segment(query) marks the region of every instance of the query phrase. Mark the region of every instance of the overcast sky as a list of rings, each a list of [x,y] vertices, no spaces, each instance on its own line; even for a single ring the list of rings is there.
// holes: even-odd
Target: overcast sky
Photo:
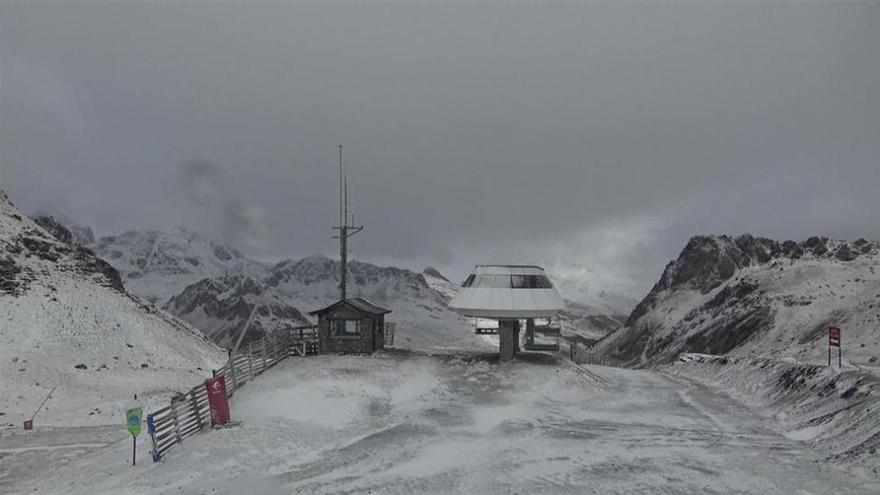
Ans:
[[[18,5],[4,0],[0,15],[0,184],[24,211],[57,210],[105,235],[134,228],[184,226],[226,239],[262,259],[335,252],[330,227],[337,222],[337,144],[344,143],[356,222],[367,225],[351,244],[355,257],[413,265],[432,262],[457,274],[476,262],[535,262],[551,257],[650,282],[694,233],[751,233],[782,239],[822,234],[841,238],[880,237],[880,3],[748,5],[661,4],[513,6],[315,5]]]

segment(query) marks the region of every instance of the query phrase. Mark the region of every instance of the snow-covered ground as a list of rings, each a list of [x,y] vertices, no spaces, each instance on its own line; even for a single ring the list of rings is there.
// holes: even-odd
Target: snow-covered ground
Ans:
[[[842,369],[820,365],[799,364],[790,360],[777,360],[762,358],[687,354],[682,356],[682,361],[666,367],[669,372],[690,378],[731,396],[757,411],[766,418],[767,424],[787,437],[806,442],[827,459],[847,465],[847,469],[880,473],[880,460],[876,455],[880,442],[880,378],[845,363]]]
[[[129,466],[131,444],[121,424],[113,440],[105,429],[96,429],[93,438],[79,430],[0,435],[0,489],[3,493],[126,494],[167,493],[248,493],[253,495],[283,493],[779,493],[789,494],[878,493],[879,481],[846,472],[833,465],[817,461],[822,457],[804,444],[763,427],[763,419],[735,401],[687,379],[653,372],[595,367],[579,368],[543,354],[523,354],[519,360],[503,365],[486,356],[429,355],[396,351],[367,356],[323,356],[289,359],[245,387],[232,400],[232,417],[243,422],[240,427],[208,432],[189,438],[157,465],[150,462],[143,436],[137,467]],[[69,445],[48,451],[49,444]]]

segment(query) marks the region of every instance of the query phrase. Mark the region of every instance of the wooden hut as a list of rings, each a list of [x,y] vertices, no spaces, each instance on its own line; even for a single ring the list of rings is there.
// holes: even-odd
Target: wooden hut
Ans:
[[[362,297],[340,300],[324,308],[308,313],[318,317],[318,329],[320,349],[321,353],[329,352],[346,353],[371,353],[385,347],[385,326],[384,315],[391,312],[391,310],[383,308]]]

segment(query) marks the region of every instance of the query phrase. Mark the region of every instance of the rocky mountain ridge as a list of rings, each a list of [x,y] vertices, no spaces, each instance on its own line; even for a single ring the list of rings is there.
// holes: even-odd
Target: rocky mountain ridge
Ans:
[[[205,278],[231,273],[238,273],[259,279],[266,275],[268,269],[260,263],[246,257],[234,248],[214,241],[200,234],[181,228],[172,231],[134,230],[117,235],[101,237],[90,246],[97,254],[118,269],[127,289],[157,305],[162,305],[189,285]]]
[[[677,259],[668,264],[658,282],[630,315],[624,328],[599,343],[599,348],[620,359],[643,365],[671,362],[681,352],[720,354],[732,352],[784,357],[812,362],[821,361],[825,333],[829,325],[844,326],[853,359],[865,361],[880,352],[880,335],[876,330],[880,317],[880,242],[861,239],[849,242],[812,237],[802,242],[789,241],[781,242],[749,235],[736,236],[698,236],[691,238]]]
[[[187,287],[179,294],[171,298],[162,308],[203,331],[212,341],[221,346],[230,349],[234,346],[256,306],[257,312],[241,343],[245,345],[275,331],[295,326],[311,324],[309,320],[295,307],[287,303],[283,295],[261,283],[245,275],[237,273],[229,273],[215,277],[203,279]]]

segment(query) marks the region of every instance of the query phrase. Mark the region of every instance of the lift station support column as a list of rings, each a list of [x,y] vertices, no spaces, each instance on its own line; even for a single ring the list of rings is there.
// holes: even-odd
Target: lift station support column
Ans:
[[[512,360],[514,356],[519,350],[519,320],[508,320],[499,320],[500,361],[504,362]]]

